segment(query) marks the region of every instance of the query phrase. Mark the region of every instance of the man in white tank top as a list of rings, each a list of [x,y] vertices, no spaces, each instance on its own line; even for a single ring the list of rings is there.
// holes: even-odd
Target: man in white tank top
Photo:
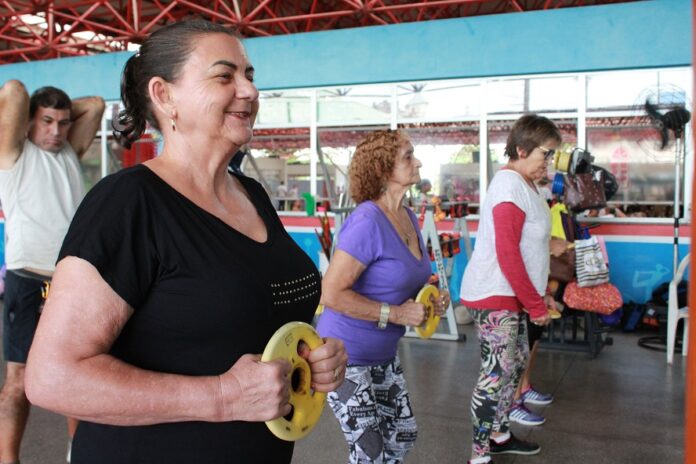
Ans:
[[[42,301],[41,292],[42,280],[50,280],[60,247],[74,213],[84,194],[84,187],[79,160],[94,140],[104,109],[104,101],[98,97],[87,97],[73,101],[61,90],[51,87],[39,88],[30,98],[22,82],[10,79],[0,89],[0,199],[5,217],[5,235],[7,272],[5,286],[3,336],[4,357],[7,362],[5,382],[0,393],[0,463],[18,462],[20,444],[29,413],[30,405],[24,393],[24,375],[26,359],[36,326]]]

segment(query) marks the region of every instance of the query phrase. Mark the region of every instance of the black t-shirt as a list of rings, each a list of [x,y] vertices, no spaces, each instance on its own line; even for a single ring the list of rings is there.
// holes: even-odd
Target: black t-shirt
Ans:
[[[244,353],[261,353],[274,331],[288,321],[310,321],[318,303],[320,294],[320,275],[312,262],[286,232],[265,192],[257,182],[247,177],[237,176],[267,228],[267,242],[259,243],[240,233],[193,203],[144,166],[136,166],[105,178],[90,191],[77,211],[58,257],[76,256],[86,260],[96,267],[105,281],[135,310],[109,353],[125,362],[147,370],[196,376],[224,374]],[[122,464],[127,463],[282,463],[291,461],[293,445],[274,437],[263,423],[235,422],[223,423],[189,422],[127,427],[81,422],[74,441],[72,463]]]

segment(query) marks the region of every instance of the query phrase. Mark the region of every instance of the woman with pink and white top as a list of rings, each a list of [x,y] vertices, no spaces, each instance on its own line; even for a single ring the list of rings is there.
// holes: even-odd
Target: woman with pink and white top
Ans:
[[[545,326],[550,320],[546,307],[556,307],[553,298],[545,293],[549,269],[550,215],[546,201],[533,183],[547,174],[548,162],[561,141],[560,132],[549,119],[535,115],[525,115],[514,124],[506,144],[505,153],[510,161],[492,179],[482,208],[475,249],[463,277],[460,295],[463,304],[468,307],[474,319],[481,349],[481,370],[472,397],[473,437],[471,464],[491,463],[490,454],[536,454],[541,450],[537,444],[519,440],[510,433],[508,413],[521,375],[526,365],[529,352],[526,321],[521,312],[526,310],[532,323]]]

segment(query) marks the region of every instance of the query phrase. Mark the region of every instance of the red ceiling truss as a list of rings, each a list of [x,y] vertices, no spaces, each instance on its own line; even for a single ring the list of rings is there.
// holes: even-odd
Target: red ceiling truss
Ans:
[[[116,1],[48,0],[0,0],[0,64],[127,50],[129,44],[138,44],[153,31],[169,23],[196,17],[234,26],[246,37],[267,36],[346,28],[435,20],[440,19],[626,2],[627,0],[372,0],[123,0]]]

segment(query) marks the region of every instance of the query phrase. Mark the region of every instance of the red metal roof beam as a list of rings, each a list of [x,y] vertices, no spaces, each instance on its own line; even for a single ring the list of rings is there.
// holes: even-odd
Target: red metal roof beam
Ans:
[[[123,29],[118,29],[105,24],[92,21],[86,18],[80,19],[78,23],[74,20],[79,19],[72,15],[62,12],[55,11],[55,15],[62,18],[73,21],[73,24],[79,24],[90,26],[94,29],[88,29],[94,33],[97,29],[101,33],[103,31],[112,33],[117,34],[127,34],[130,32],[121,30]],[[77,30],[72,28],[68,31],[65,29],[61,35],[77,32]]]
[[[417,8],[431,8],[456,5],[491,3],[491,0],[435,0],[437,1],[425,2],[420,2],[407,4],[393,5],[372,8],[375,11],[381,12],[384,11],[396,11]]]
[[[318,0],[313,0],[310,9],[309,14],[311,15],[315,14],[316,9],[318,2]],[[311,31],[312,23],[312,17],[310,17],[307,21],[304,31],[307,32]]]
[[[62,32],[56,37],[54,39],[51,43],[58,43],[67,35],[75,32],[73,29],[79,24],[87,24],[86,19],[90,14],[100,6],[101,2],[95,3],[82,14],[78,17],[74,19],[68,30],[64,25]],[[57,12],[54,12],[55,15],[61,15]]]
[[[353,16],[355,13],[355,11],[350,11],[345,10],[341,11],[331,12],[326,12],[316,13],[311,15],[307,14],[284,17],[281,19],[284,21],[303,21],[310,17],[310,16],[316,19],[333,18],[337,18],[349,16]],[[278,19],[262,19],[258,20],[255,20],[248,24],[258,25],[269,24],[279,21]]]
[[[280,20],[274,25],[276,25],[287,34],[290,34],[290,32],[283,20],[285,18],[279,18],[279,17],[272,9],[267,6],[264,6],[264,9],[272,18]]]

